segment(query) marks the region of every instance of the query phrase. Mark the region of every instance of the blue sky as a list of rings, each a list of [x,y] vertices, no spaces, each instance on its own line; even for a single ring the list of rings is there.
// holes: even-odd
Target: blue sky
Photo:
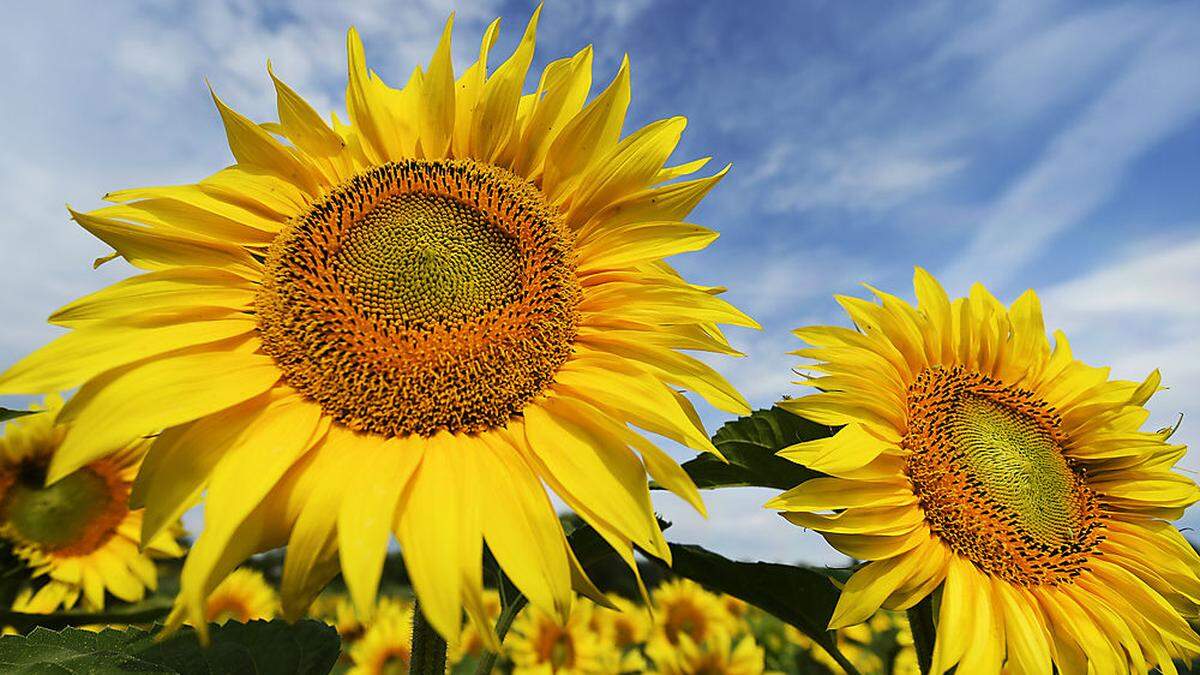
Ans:
[[[979,280],[1008,301],[1030,286],[1041,292],[1050,325],[1068,331],[1078,356],[1132,379],[1161,366],[1168,389],[1153,401],[1150,425],[1163,427],[1185,412],[1182,442],[1200,443],[1200,43],[1200,3],[1016,3],[656,2],[624,0],[605,3],[550,1],[543,15],[536,66],[595,43],[597,84],[608,81],[625,52],[633,62],[632,125],[680,113],[691,120],[678,157],[711,156],[735,169],[691,218],[723,233],[710,250],[678,259],[680,268],[695,281],[729,286],[729,298],[763,322],[763,332],[737,331],[732,338],[750,356],[722,367],[757,406],[792,393],[789,328],[808,323],[843,323],[831,295],[862,292],[863,280],[910,297],[912,265],[927,266],[957,295]],[[109,189],[193,181],[231,162],[204,78],[230,103],[259,120],[274,114],[266,62],[323,110],[342,109],[345,27],[356,24],[367,42],[368,61],[388,80],[400,81],[431,52],[446,14],[458,11],[455,51],[459,65],[470,62],[487,21],[504,16],[497,55],[509,52],[533,5],[526,2],[223,2],[108,2],[102,12],[83,2],[21,3],[8,8],[0,33],[2,151],[0,157],[0,288],[5,288],[5,327],[0,333],[0,364],[7,364],[56,333],[43,320],[55,306],[130,273],[117,263],[93,272],[89,262],[106,249],[68,221],[63,204],[90,209]],[[670,498],[658,500],[678,540],[698,541],[735,556],[834,562],[840,558],[822,542],[760,509],[765,492],[739,489],[708,496],[711,517],[705,523]],[[1195,451],[1184,462],[1189,471],[1200,466]]]

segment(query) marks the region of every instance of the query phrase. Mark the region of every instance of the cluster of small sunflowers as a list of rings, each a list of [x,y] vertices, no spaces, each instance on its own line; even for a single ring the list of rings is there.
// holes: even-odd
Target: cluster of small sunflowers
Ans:
[[[71,216],[112,250],[142,273],[58,309],[50,321],[70,331],[0,373],[0,394],[47,395],[41,409],[8,422],[0,446],[0,540],[25,574],[4,590],[19,617],[140,600],[156,589],[163,561],[182,557],[180,517],[201,502],[205,524],[183,562],[164,634],[192,625],[203,641],[214,622],[316,613],[336,623],[355,669],[388,672],[428,657],[421,673],[441,670],[447,641],[454,661],[501,650],[514,672],[754,673],[810,666],[890,672],[1023,673],[1169,672],[1200,654],[1200,558],[1171,523],[1200,498],[1196,483],[1174,469],[1187,449],[1143,427],[1161,376],[1126,382],[1076,360],[1064,335],[1047,336],[1038,297],[1029,291],[1007,307],[980,285],[955,300],[923,269],[915,273],[916,304],[872,288],[878,302],[839,297],[854,326],[800,328],[809,395],[779,403],[829,433],[781,448],[777,455],[817,473],[765,504],[863,564],[842,584],[827,627],[838,632],[829,663],[796,631],[683,580],[653,591],[654,611],[600,593],[566,537],[553,497],[575,513],[643,585],[636,553],[670,566],[674,554],[653,511],[650,481],[706,513],[696,482],[653,438],[723,459],[687,392],[728,414],[751,412],[739,392],[695,352],[736,356],[724,326],[759,327],[713,288],[688,283],[665,258],[705,248],[717,234],[683,220],[726,172],[694,178],[708,158],[669,165],[686,122],[676,116],[624,133],[630,90],[629,61],[592,97],[592,49],[547,64],[533,92],[523,90],[533,59],[539,8],[507,61],[488,68],[499,22],[486,29],[476,62],[455,76],[449,21],[433,58],[396,89],[368,67],[357,32],[348,34],[347,121],[325,119],[273,73],[280,119],[256,124],[213,95],[236,163],[193,184],[123,190],[105,196],[113,204]],[[482,570],[489,558],[530,604],[504,637]],[[377,600],[385,557],[395,537],[418,605]],[[278,591],[239,564],[255,554],[286,547]],[[929,615],[922,650],[888,610]],[[324,601],[320,593],[340,572],[350,600]]]

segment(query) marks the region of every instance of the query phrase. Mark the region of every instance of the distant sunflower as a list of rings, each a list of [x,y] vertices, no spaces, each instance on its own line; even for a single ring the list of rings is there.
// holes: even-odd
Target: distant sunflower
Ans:
[[[487,61],[499,23],[484,34],[478,61],[454,78],[449,21],[431,61],[395,90],[367,68],[357,32],[349,31],[348,123],[324,123],[312,107],[276,77],[279,122],[256,124],[215,98],[236,164],[194,184],[126,190],[107,195],[116,205],[71,216],[145,273],[70,304],[53,314],[52,322],[75,329],[0,375],[0,393],[82,387],[62,415],[73,424],[48,472],[52,481],[146,434],[160,431],[134,490],[134,502],[147,506],[147,541],[205,493],[205,527],[188,558],[173,624],[202,618],[204,597],[240,560],[257,551],[288,545],[281,590],[287,616],[296,617],[340,567],[356,605],[366,613],[373,603],[390,532],[398,536],[424,615],[452,643],[460,633],[462,610],[495,643],[482,609],[481,550],[485,541],[513,582],[538,606],[565,620],[570,611],[572,570],[585,588],[544,485],[553,490],[634,565],[633,545],[665,560],[671,556],[653,515],[645,474],[703,510],[697,489],[675,462],[630,425],[715,454],[693,406],[678,390],[690,389],[725,411],[747,412],[746,402],[717,372],[679,349],[735,354],[716,324],[757,325],[708,288],[688,284],[662,259],[709,245],[716,233],[681,221],[723,175],[676,182],[703,167],[705,159],[666,167],[686,122],[681,116],[654,122],[621,138],[631,90],[628,63],[590,103],[592,49],[548,64],[533,93],[521,94],[534,51],[536,12],[511,57],[489,74]]]
[[[687,636],[693,643],[702,644],[713,634],[720,631],[732,632],[737,628],[738,620],[729,614],[722,599],[689,579],[676,579],[662,584],[655,589],[652,596],[656,629],[671,644],[679,644],[682,636]]]
[[[19,589],[12,608],[21,612],[46,613],[80,604],[87,610],[100,610],[105,606],[106,592],[125,602],[137,602],[158,586],[154,559],[184,555],[175,537],[182,533],[176,520],[171,522],[151,540],[143,552],[137,549],[143,513],[129,508],[128,498],[131,485],[149,443],[137,438],[107,455],[96,458],[46,486],[46,470],[68,429],[59,419],[63,399],[51,394],[39,408],[42,412],[7,422],[0,440],[0,536],[32,571],[34,582]]]
[[[1143,383],[1109,380],[1109,369],[1089,367],[1073,357],[1065,336],[1056,332],[1053,350],[1048,342],[1037,296],[1028,291],[1007,308],[977,284],[968,297],[951,302],[936,280],[919,268],[914,279],[919,308],[872,288],[882,304],[846,297],[838,298],[859,328],[811,327],[795,333],[815,348],[795,352],[820,363],[811,367],[822,375],[804,383],[822,392],[780,404],[794,413],[841,429],[831,438],[795,445],[779,454],[828,475],[804,483],[767,503],[797,525],[815,529],[844,554],[870,562],[848,581],[830,624],[835,628],[863,622],[879,608],[906,609],[940,588],[940,606],[933,672],[942,673],[956,664],[960,673],[1019,672],[1036,673],[1143,672],[1151,665],[1173,673],[1172,659],[1187,659],[1200,652],[1200,638],[1187,624],[1200,608],[1200,558],[1170,522],[1200,497],[1194,481],[1171,470],[1187,448],[1167,443],[1166,434],[1140,431],[1149,414],[1144,406],[1161,382],[1156,370]]]
[[[239,568],[227,576],[209,596],[206,602],[205,617],[207,622],[223,623],[229,620],[245,623],[252,620],[273,618],[278,611],[279,600],[275,589],[266,582],[261,572],[251,569]]]
[[[610,595],[606,597],[616,610],[597,606],[592,613],[592,630],[620,650],[630,649],[646,641],[654,624],[649,612],[645,607],[620,596]]]
[[[371,624],[362,637],[350,649],[353,667],[349,669],[348,675],[388,675],[408,673],[411,659],[412,619],[412,608],[406,604],[394,602],[385,602],[380,604]]]
[[[735,638],[727,631],[719,629],[700,643],[683,634],[676,644],[659,637],[647,646],[647,653],[659,673],[666,675],[761,675],[764,671],[765,653],[750,634]]]
[[[514,621],[511,632],[504,643],[512,662],[514,675],[554,674],[559,675],[597,675],[617,672],[620,658],[619,652],[611,645],[604,642],[592,628],[592,614],[594,606],[586,602],[576,603],[567,622],[561,623],[552,615],[533,607],[528,607]]]

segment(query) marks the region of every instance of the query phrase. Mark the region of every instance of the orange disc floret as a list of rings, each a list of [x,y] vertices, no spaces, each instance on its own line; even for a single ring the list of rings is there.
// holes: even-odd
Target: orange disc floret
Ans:
[[[557,211],[534,184],[503,169],[469,160],[413,160],[385,164],[355,177],[287,225],[268,252],[265,278],[255,304],[264,348],[280,367],[288,384],[319,403],[326,412],[349,428],[392,436],[415,434],[429,436],[440,430],[469,433],[503,426],[546,388],[572,351],[578,320],[576,309],[580,297],[570,234]]]
[[[1102,506],[1095,492],[1087,486],[1083,469],[1062,451],[1068,440],[1056,411],[1031,392],[1004,384],[993,378],[964,368],[935,366],[922,372],[908,388],[908,431],[901,443],[909,452],[905,466],[931,530],[955,551],[990,573],[1011,582],[1028,585],[1064,583],[1079,574],[1104,538]]]

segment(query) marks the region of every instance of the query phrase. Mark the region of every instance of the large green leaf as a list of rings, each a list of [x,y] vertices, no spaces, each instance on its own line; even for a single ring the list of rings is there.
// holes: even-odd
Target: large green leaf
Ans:
[[[70,627],[59,631],[38,627],[26,636],[12,635],[0,637],[0,667],[5,673],[30,674],[51,673],[101,675],[129,672],[188,675],[208,675],[214,673],[233,673],[326,675],[338,660],[340,644],[336,631],[323,623],[307,620],[292,624],[277,620],[209,626],[213,642],[207,647],[201,646],[193,629],[185,628],[169,638],[158,642],[152,632],[136,628],[124,630],[106,629],[98,633]]]
[[[777,452],[796,443],[828,437],[834,433],[835,428],[817,424],[788,412],[777,406],[767,410],[758,410],[748,416],[727,423],[713,436],[713,443],[727,459],[727,464],[710,454],[703,454],[681,465],[699,488],[750,486],[789,489],[819,474],[807,468],[777,456]]]
[[[39,411],[15,410],[0,407],[0,423],[20,417],[41,412]]]
[[[689,578],[712,590],[734,596],[767,612],[802,631],[820,645],[851,674],[853,667],[838,650],[832,632],[826,630],[839,597],[839,591],[825,573],[813,569],[774,563],[733,561],[696,545],[670,544],[673,557],[672,571],[678,575]]]

